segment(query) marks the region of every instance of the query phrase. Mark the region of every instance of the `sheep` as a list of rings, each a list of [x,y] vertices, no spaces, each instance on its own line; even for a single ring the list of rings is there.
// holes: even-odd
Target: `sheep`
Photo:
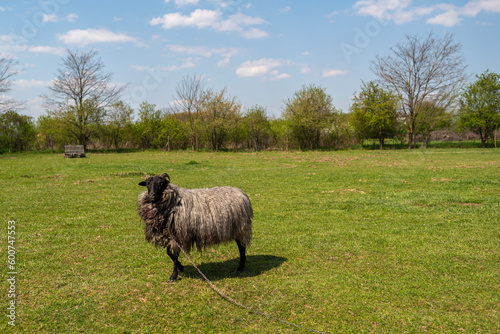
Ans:
[[[144,221],[145,235],[146,240],[158,247],[166,248],[167,253],[173,262],[173,272],[169,280],[171,284],[178,278],[178,271],[183,272],[184,267],[178,260],[180,250],[179,246],[188,254],[195,244],[199,252],[208,246],[236,241],[240,254],[239,265],[237,269],[237,275],[243,271],[246,261],[246,249],[250,244],[252,236],[252,225],[253,211],[249,198],[242,190],[232,187],[222,187],[195,189],[185,189],[170,183],[170,176],[165,173],[160,175],[152,176],[147,175],[146,180],[139,183],[140,186],[146,186],[148,190],[141,193],[137,202],[139,216]]]

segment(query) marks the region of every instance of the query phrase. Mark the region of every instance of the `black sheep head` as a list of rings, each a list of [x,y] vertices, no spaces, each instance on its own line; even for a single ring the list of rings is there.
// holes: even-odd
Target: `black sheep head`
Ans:
[[[147,175],[147,180],[139,183],[140,186],[146,186],[148,190],[149,197],[152,202],[156,202],[160,200],[164,191],[170,182],[170,178],[168,174],[164,173],[160,175],[152,176]]]

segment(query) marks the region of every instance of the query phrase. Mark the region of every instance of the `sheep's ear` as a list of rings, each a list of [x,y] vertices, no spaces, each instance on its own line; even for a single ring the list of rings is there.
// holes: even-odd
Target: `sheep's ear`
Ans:
[[[146,182],[144,181],[141,182],[137,185],[142,186],[146,186]]]

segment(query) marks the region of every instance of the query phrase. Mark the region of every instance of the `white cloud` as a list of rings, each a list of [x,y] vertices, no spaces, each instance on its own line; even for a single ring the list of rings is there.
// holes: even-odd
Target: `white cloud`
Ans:
[[[303,74],[307,74],[311,72],[311,68],[307,65],[302,65],[301,69],[301,73]]]
[[[188,46],[173,44],[167,45],[167,47],[170,51],[177,53],[182,53],[201,56],[206,57],[210,57],[214,54],[219,54],[224,52],[228,49],[224,48],[211,48],[204,46]]]
[[[13,97],[9,95],[1,94],[0,95],[0,101],[12,101],[13,99]]]
[[[23,37],[16,35],[10,34],[8,35],[0,35],[0,47],[1,53],[6,55],[13,56],[20,52],[26,51],[28,47],[26,44],[27,40]]]
[[[248,39],[258,39],[268,37],[269,35],[268,33],[264,31],[257,28],[252,27],[247,30],[248,31],[244,31],[240,34],[244,37]]]
[[[59,19],[57,15],[55,14],[43,14],[42,18],[42,22],[45,23],[49,22],[51,23],[55,23],[59,21]]]
[[[324,78],[329,77],[345,75],[347,74],[347,70],[334,69],[330,69],[328,68],[323,70],[323,74],[322,75]]]
[[[19,79],[21,80],[16,80],[12,82],[17,86],[21,88],[32,88],[45,87],[49,86],[51,82],[49,81],[42,81],[33,79],[29,80]]]
[[[275,70],[271,72],[272,76],[269,80],[272,81],[276,81],[284,79],[287,79],[291,77],[289,74],[285,73],[280,73],[276,70]]]
[[[141,65],[131,65],[131,67],[135,70],[139,72],[143,72],[147,70],[148,70],[149,67]]]
[[[286,6],[286,7],[279,9],[280,14],[281,13],[285,13],[290,11],[291,9],[291,7],[290,6]]]
[[[42,17],[42,23],[56,23],[60,21],[65,19],[68,22],[74,22],[78,16],[77,14],[71,13],[72,14],[68,14],[64,19],[62,19],[55,14],[43,14]]]
[[[427,23],[431,24],[435,24],[442,25],[446,27],[450,27],[455,25],[459,23],[461,21],[460,16],[460,15],[456,10],[452,9],[450,9],[450,10],[426,20]]]
[[[223,67],[227,66],[230,62],[230,58],[226,57],[227,58],[224,58],[217,62],[217,66],[219,67]]]
[[[469,17],[475,17],[482,12],[491,13],[500,13],[500,0],[471,0],[462,7],[458,7],[454,5],[443,4],[434,6],[437,11],[441,11],[443,12],[426,20],[426,22],[430,24],[438,24],[449,27],[458,24],[464,16]]]
[[[74,29],[76,30],[71,30],[62,35],[58,35],[58,40],[66,44],[75,44],[81,46],[85,46],[92,43],[135,43],[139,44],[138,40],[135,38],[124,34],[120,34],[112,32],[106,29],[88,29],[84,30],[78,29]]]
[[[334,11],[330,13],[325,17],[329,18],[332,18],[340,14],[340,11]]]
[[[472,0],[467,3],[463,8],[463,14],[474,17],[482,11],[494,13],[500,13],[500,0]]]
[[[204,57],[211,57],[214,55],[218,55],[224,58],[217,63],[218,67],[223,67],[227,65],[232,57],[240,52],[237,48],[218,47],[212,48],[204,46],[188,46],[173,44],[170,45],[167,45],[167,49],[173,52],[182,54],[186,54]]]
[[[190,5],[197,5],[199,2],[199,0],[175,0],[175,3],[177,7],[182,7],[180,8]]]
[[[3,7],[0,7],[0,12],[3,12],[7,10]]]
[[[260,25],[266,22],[261,18],[248,16],[240,13],[232,14],[227,20],[220,20],[215,24],[214,29],[221,31],[239,31],[248,26],[255,25]]]
[[[170,72],[179,70],[183,69],[187,69],[196,67],[195,59],[194,59],[190,57],[185,59],[182,64],[178,65],[165,66],[161,66],[157,69],[160,71],[165,72]]]
[[[43,97],[38,96],[31,99],[28,99],[26,102],[25,108],[28,112],[28,114],[30,114],[35,117],[44,113],[45,109],[44,105],[45,101]]]
[[[169,13],[159,17],[153,18],[148,22],[152,25],[160,25],[165,29],[170,29],[182,27],[194,27],[201,29],[210,28],[219,31],[237,32],[242,36],[246,38],[261,38],[269,36],[266,32],[251,26],[258,25],[265,23],[265,20],[259,17],[254,17],[245,15],[239,12],[228,17],[229,18],[224,18],[221,12],[217,10],[200,9],[196,9],[188,15],[184,15],[178,12],[174,13]]]
[[[475,17],[481,12],[492,13],[500,13],[500,0],[471,0],[461,7],[453,4],[445,3],[436,3],[426,6],[421,6],[411,7],[413,0],[362,0],[355,3],[353,8],[358,15],[367,16],[371,16],[379,20],[391,20],[398,24],[409,22],[422,17],[426,17],[426,23],[431,24],[436,24],[450,27],[460,23],[464,16]]]
[[[279,73],[276,68],[284,66],[291,65],[292,63],[290,60],[266,58],[263,58],[258,60],[252,61],[246,61],[239,66],[236,70],[236,75],[243,77],[260,77],[269,78],[269,80],[278,80],[288,78],[291,76],[284,73]]]
[[[489,21],[477,21],[473,24],[481,26],[488,27],[494,26],[494,23]]]
[[[66,16],[66,20],[69,22],[74,22],[79,16],[76,14],[72,13]]]
[[[330,23],[332,23],[336,22],[336,20],[332,19],[336,16],[340,14],[340,11],[334,11],[332,12],[327,15],[326,14],[326,18],[328,18]]]
[[[179,12],[175,13],[170,13],[166,14],[161,17],[154,18],[148,22],[152,25],[161,25],[165,29],[170,29],[180,27],[194,26],[198,28],[204,28],[212,26],[216,24],[219,20],[219,12],[211,10],[201,9],[197,9],[188,16],[183,15]]]
[[[33,47],[29,47],[28,51],[31,52],[36,53],[40,53],[51,54],[61,56],[65,54],[66,53],[66,49],[62,47],[41,46],[31,46]]]
[[[148,71],[155,73],[153,72],[170,72],[178,70],[185,69],[193,68],[197,66],[195,62],[196,60],[190,57],[185,59],[184,58],[183,63],[179,64],[181,65],[161,66],[151,67],[147,66],[137,65],[131,65],[131,67],[135,70],[139,72],[143,72]]]
[[[357,14],[364,16],[371,16],[381,20],[389,19],[392,12],[402,10],[406,8],[411,4],[411,0],[363,0],[355,3],[353,7],[357,10]]]

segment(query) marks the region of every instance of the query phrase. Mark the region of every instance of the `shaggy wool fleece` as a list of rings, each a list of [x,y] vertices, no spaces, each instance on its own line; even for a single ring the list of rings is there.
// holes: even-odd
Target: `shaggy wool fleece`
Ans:
[[[179,250],[173,239],[188,253],[195,244],[199,251],[208,246],[235,240],[240,241],[243,246],[249,246],[252,236],[252,225],[253,211],[249,198],[242,190],[232,187],[221,187],[197,189],[186,189],[169,184],[163,193],[162,199],[156,203],[151,201],[147,191],[141,193],[138,200],[138,207],[139,215],[145,223],[145,232],[146,240],[158,247],[168,247],[177,254]]]

